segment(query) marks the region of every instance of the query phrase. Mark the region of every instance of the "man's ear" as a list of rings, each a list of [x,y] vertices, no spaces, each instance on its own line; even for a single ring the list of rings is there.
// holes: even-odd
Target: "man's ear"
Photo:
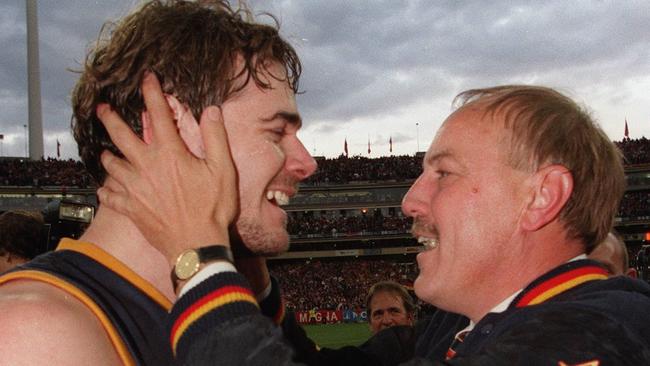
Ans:
[[[165,95],[166,99],[174,114],[174,118],[180,135],[188,149],[192,154],[201,159],[205,158],[205,151],[202,137],[199,125],[194,117],[188,107],[182,104],[173,95]]]
[[[538,170],[531,178],[533,181],[532,197],[526,209],[522,222],[523,228],[529,231],[536,231],[556,219],[561,211],[565,206],[573,190],[573,179],[570,171],[565,167],[561,165],[549,165]]]
[[[165,95],[168,104],[173,113],[177,128],[181,137],[189,151],[198,158],[205,158],[205,153],[203,141],[200,128],[198,123],[187,107],[178,101],[178,99],[171,95]],[[147,113],[143,110],[141,117],[143,128],[143,138],[146,144],[150,144],[152,139],[152,122]]]

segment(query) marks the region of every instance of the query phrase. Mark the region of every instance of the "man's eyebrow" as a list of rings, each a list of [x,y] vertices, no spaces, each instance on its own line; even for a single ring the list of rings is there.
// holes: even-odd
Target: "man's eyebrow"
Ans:
[[[286,111],[280,111],[267,118],[261,119],[266,122],[272,121],[278,119],[284,119],[287,123],[292,124],[297,126],[295,127],[301,127],[302,123],[302,118],[298,113]]]
[[[433,164],[436,162],[445,158],[453,158],[453,155],[450,150],[444,150],[432,155],[427,156],[423,164],[424,166]]]

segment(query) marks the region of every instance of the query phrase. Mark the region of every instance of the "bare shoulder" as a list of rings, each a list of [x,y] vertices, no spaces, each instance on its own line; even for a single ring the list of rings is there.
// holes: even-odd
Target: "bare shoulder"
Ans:
[[[0,340],[0,352],[4,364],[98,364],[106,365],[121,364],[106,332],[94,314],[80,301],[67,293],[49,284],[28,280],[19,280],[0,285]]]

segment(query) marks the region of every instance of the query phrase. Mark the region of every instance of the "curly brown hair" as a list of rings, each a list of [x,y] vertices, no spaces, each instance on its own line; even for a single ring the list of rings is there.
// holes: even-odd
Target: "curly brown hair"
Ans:
[[[227,1],[203,1],[195,2],[171,0],[148,2],[116,23],[106,23],[103,27],[96,45],[88,54],[80,77],[72,93],[73,116],[71,122],[80,157],[98,184],[102,184],[106,175],[100,161],[100,153],[106,149],[122,157],[96,115],[96,107],[101,103],[109,103],[138,135],[142,136],[141,114],[145,107],[140,88],[142,78],[147,71],[153,72],[159,79],[165,93],[171,94],[188,107],[198,121],[203,109],[210,105],[220,105],[234,93],[242,89],[252,79],[260,88],[270,88],[266,75],[287,82],[294,92],[298,92],[298,82],[301,71],[301,64],[295,51],[278,33],[278,23],[271,15],[267,14],[274,22],[273,26],[251,22],[252,16],[248,8],[233,10]],[[271,74],[267,67],[273,62],[284,66],[285,74],[280,76]],[[245,83],[234,83],[240,77],[244,77]]]

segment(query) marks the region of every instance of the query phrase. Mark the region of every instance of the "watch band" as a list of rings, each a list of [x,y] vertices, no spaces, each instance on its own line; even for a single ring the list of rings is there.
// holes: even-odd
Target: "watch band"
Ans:
[[[196,249],[199,255],[199,259],[202,264],[214,260],[225,260],[234,265],[234,258],[232,252],[229,247],[222,245],[212,245],[210,246],[203,247]]]
[[[231,251],[226,245],[213,245],[204,247],[185,250],[177,257],[172,273],[172,279],[175,290],[178,286],[178,281],[185,281],[193,277],[200,269],[203,264],[219,260],[234,264],[234,259]]]

